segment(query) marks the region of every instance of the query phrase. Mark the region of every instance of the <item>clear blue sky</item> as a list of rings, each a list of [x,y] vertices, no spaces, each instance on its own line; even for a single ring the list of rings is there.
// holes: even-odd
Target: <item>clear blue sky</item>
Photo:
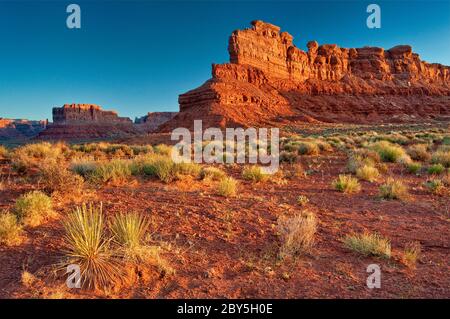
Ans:
[[[313,2],[299,1],[244,1],[178,1],[174,2],[138,1],[10,1],[0,0],[0,117],[39,119],[51,118],[51,108],[66,103],[96,103],[107,109],[115,109],[123,116],[141,116],[150,111],[178,111],[178,94],[199,86],[210,77],[211,63],[228,62],[227,44],[230,33],[236,29],[249,27],[250,20],[260,19],[280,26],[294,36],[294,43],[303,50],[307,41],[316,40],[320,43],[336,43],[342,47],[380,46],[388,48],[398,44],[409,44],[427,61],[450,65],[450,2],[416,1],[317,1]],[[80,4],[82,12],[82,27],[79,31],[66,28],[66,6],[71,3]],[[382,28],[377,30],[366,28],[366,6],[371,3],[378,3],[381,7]]]

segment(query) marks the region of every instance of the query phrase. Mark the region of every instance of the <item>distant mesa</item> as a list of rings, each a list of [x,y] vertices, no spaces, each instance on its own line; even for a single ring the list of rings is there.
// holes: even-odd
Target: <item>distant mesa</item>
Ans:
[[[280,31],[280,27],[256,19],[249,29],[235,31],[230,35],[228,47],[230,63],[212,65],[212,78],[199,87],[179,96],[180,113],[161,127],[162,131],[169,131],[175,127],[186,126],[192,127],[193,119],[203,119],[204,126],[276,126],[289,125],[297,122],[366,123],[401,122],[416,122],[428,119],[450,119],[450,67],[439,64],[422,61],[409,45],[400,45],[387,50],[378,47],[342,48],[333,43],[320,45],[315,41],[308,41],[306,52],[294,46],[292,34]]]
[[[53,108],[53,123],[49,124],[47,128],[36,137],[42,139],[49,139],[53,140],[57,139],[68,140],[83,140],[109,138],[117,138],[126,137],[132,135],[145,134],[157,130],[159,126],[173,117],[177,113],[171,112],[161,112],[149,113],[145,116],[141,118],[137,118],[135,124],[129,117],[119,117],[116,111],[103,110],[101,106],[94,104],[66,104],[61,107],[57,107]]]
[[[57,107],[53,108],[53,124],[90,124],[94,123],[121,124],[132,124],[132,120],[126,117],[119,117],[116,111],[107,111],[103,110],[99,105],[91,104],[66,104],[61,107]]]
[[[157,130],[158,127],[163,124],[172,119],[178,112],[148,112],[148,114],[142,117],[134,119],[136,124],[141,124],[145,126],[147,130],[152,131]]]
[[[37,135],[47,127],[48,123],[47,121],[32,121],[24,119],[12,119],[0,118],[0,141],[19,140],[26,140],[33,137]]]

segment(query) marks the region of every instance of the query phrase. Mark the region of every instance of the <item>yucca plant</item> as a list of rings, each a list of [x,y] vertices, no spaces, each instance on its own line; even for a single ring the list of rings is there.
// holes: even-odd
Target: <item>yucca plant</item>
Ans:
[[[91,204],[87,209],[86,205],[77,208],[69,215],[64,223],[65,234],[64,239],[66,247],[65,254],[67,258],[66,264],[75,264],[80,267],[81,275],[81,282],[84,287],[91,288],[104,288],[110,286],[118,280],[120,274],[117,260],[110,248],[110,244],[111,238],[106,235],[104,229],[104,220],[102,212],[102,205],[95,209]]]
[[[110,228],[113,235],[113,241],[120,247],[119,249],[125,258],[134,261],[141,261],[145,259],[146,251],[146,247],[144,243],[144,238],[149,226],[149,222],[147,218],[142,215],[135,213],[120,213],[113,218],[110,224]]]

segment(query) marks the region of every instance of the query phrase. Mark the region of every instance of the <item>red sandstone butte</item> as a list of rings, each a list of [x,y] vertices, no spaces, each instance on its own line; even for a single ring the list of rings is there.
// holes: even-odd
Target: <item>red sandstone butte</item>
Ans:
[[[176,127],[192,127],[194,119],[202,119],[204,126],[234,127],[239,126],[280,126],[297,122],[319,122],[373,123],[396,122],[419,122],[425,120],[448,120],[450,116],[450,67],[439,64],[425,62],[407,45],[400,45],[387,50],[377,47],[341,48],[335,44],[320,45],[314,41],[307,42],[307,53],[293,45],[293,38],[288,32],[280,32],[280,27],[257,20],[253,21],[250,29],[234,31],[229,39],[230,63],[212,65],[212,78],[199,87],[179,96],[180,113],[161,127],[163,131],[168,131]]]
[[[48,125],[47,129],[42,132],[38,135],[38,139],[61,139],[65,140],[103,138],[127,136],[131,134],[137,134],[138,132],[131,119],[124,117],[119,117],[115,111],[104,111],[100,106],[93,104],[66,104],[61,107],[57,107],[53,108],[53,123]]]

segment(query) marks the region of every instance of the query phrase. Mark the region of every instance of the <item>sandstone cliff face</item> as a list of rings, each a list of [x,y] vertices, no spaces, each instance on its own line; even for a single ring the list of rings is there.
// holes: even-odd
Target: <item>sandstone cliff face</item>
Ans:
[[[206,126],[250,126],[287,124],[293,121],[358,122],[393,122],[420,121],[424,119],[444,119],[450,116],[450,67],[439,64],[430,64],[420,60],[419,56],[407,45],[397,46],[388,50],[375,47],[353,48],[341,48],[334,44],[319,45],[316,41],[307,42],[308,52],[302,51],[293,44],[293,38],[288,32],[281,32],[279,27],[260,21],[254,21],[250,29],[234,31],[229,39],[230,63],[212,65],[212,78],[200,87],[179,96],[180,112],[175,118],[163,126],[166,131],[178,126],[192,127],[193,119],[203,119]]]

